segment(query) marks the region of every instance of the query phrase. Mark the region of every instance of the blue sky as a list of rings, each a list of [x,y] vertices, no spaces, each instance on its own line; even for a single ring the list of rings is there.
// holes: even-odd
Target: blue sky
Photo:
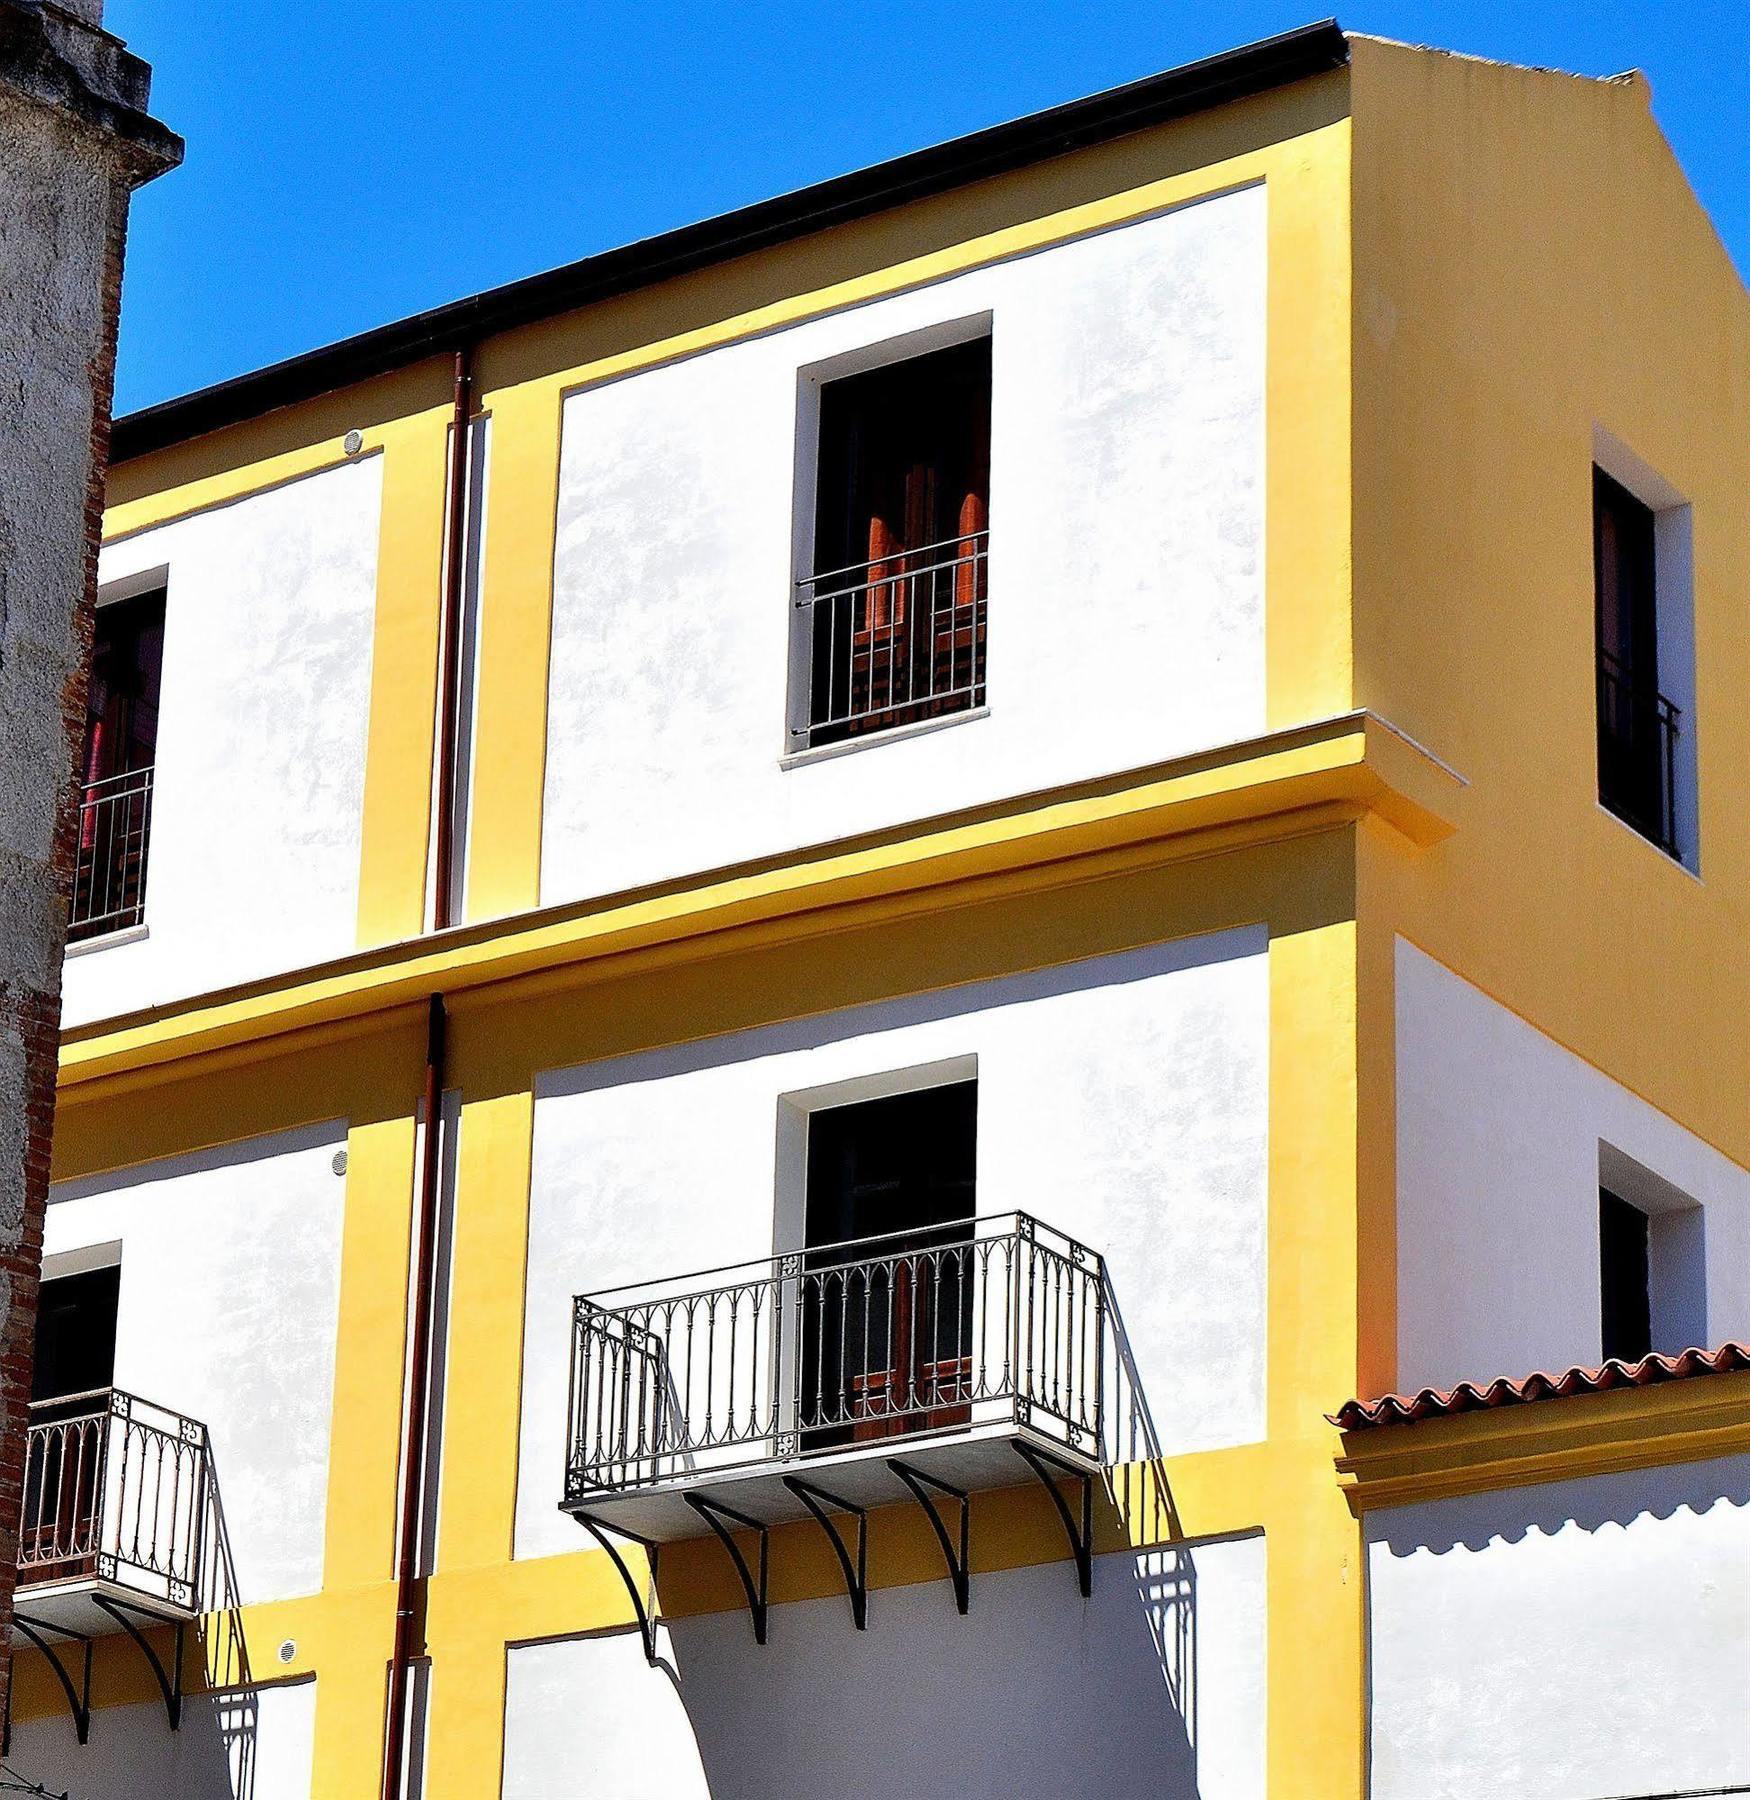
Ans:
[[[188,139],[187,163],[136,200],[127,272],[117,403],[126,412],[481,288],[1307,22],[1318,15],[1304,4],[1142,4],[1127,0],[876,0],[719,5],[644,0],[638,5],[428,0],[418,6],[340,0],[235,0],[226,5],[110,0],[106,22],[157,67],[153,110]],[[1657,115],[1742,270],[1750,267],[1750,64],[1740,0],[1525,5],[1524,0],[1370,1],[1338,15],[1349,29],[1601,76],[1638,66],[1651,76]]]

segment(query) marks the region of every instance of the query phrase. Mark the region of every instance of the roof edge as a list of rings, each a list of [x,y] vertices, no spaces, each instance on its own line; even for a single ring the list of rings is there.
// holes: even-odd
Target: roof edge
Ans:
[[[1576,1365],[1558,1373],[1538,1372],[1518,1380],[1502,1377],[1482,1386],[1466,1382],[1446,1391],[1426,1387],[1414,1393],[1392,1393],[1370,1401],[1352,1398],[1326,1420],[1348,1433],[1633,1387],[1638,1388],[1714,1375],[1750,1371],[1750,1345],[1729,1339],[1712,1351],[1694,1347],[1673,1355],[1652,1354],[1633,1362],[1611,1359],[1596,1367]]]
[[[1346,66],[1349,38],[1331,18],[1079,99],[463,298],[115,419],[110,462],[117,464],[383,374],[478,340],[914,201]]]

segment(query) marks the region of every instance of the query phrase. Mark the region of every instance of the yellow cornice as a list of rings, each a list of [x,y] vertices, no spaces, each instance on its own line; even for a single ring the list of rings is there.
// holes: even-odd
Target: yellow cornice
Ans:
[[[1515,1406],[1345,1433],[1336,1466],[1340,1483],[1354,1513],[1496,1490],[1750,1452],[1750,1372],[1704,1376],[1655,1386],[1544,1400]]]
[[[61,1086],[68,1100],[93,1081],[296,1032],[351,1028],[438,991],[459,999],[508,982],[603,971],[603,964],[633,956],[702,957],[754,943],[780,942],[911,911],[940,909],[1003,890],[1054,886],[1332,828],[1371,813],[1391,823],[1412,846],[1429,846],[1451,832],[1462,781],[1446,766],[1376,717],[1356,712],[1201,754],[918,822],[891,833],[818,845],[783,857],[565,907],[551,908],[388,945],[253,984],[73,1030],[62,1044]]]

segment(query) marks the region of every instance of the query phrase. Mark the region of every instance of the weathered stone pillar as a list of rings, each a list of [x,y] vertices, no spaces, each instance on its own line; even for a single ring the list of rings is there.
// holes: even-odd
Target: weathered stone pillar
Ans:
[[[0,1643],[12,1615],[31,1354],[49,1169],[58,1049],[61,969],[74,850],[76,765],[82,739],[126,222],[132,190],[181,161],[182,142],[146,114],[151,70],[101,28],[102,0],[0,0]],[[0,1656],[0,1680],[10,1681],[9,1660]]]

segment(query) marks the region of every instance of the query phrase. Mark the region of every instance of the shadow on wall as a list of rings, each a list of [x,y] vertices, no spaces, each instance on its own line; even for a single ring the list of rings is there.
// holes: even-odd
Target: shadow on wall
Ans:
[[[1378,1800],[1466,1800],[1485,1794],[1532,1800],[1750,1792],[1750,1746],[1743,1730],[1750,1623],[1750,1455],[1615,1473],[1369,1513],[1367,1517],[1371,1791]]]
[[[691,1722],[710,1800],[814,1800],[819,1794],[879,1792],[920,1800],[1007,1800],[1016,1793],[1199,1800],[1195,1664],[1197,1585],[1194,1551],[1179,1549],[1101,1558],[1091,1601],[1082,1601],[1067,1563],[974,1576],[970,1612],[960,1618],[945,1582],[884,1589],[871,1594],[868,1631],[853,1631],[842,1599],[788,1605],[773,1615],[771,1642],[757,1650],[740,1613],[671,1620],[668,1629],[673,1664],[665,1664]]]
[[[1100,1508],[1122,1514],[1135,1541],[1158,1547],[1098,1557],[1091,1599],[1082,1600],[1070,1561],[974,1575],[968,1616],[958,1616],[946,1581],[874,1590],[864,1633],[853,1629],[842,1597],[775,1608],[769,1644],[757,1650],[742,1612],[669,1620],[667,1674],[685,1705],[711,1800],[811,1800],[819,1794],[869,1792],[871,1771],[879,1771],[879,1791],[918,1800],[1006,1800],[1015,1793],[1200,1800],[1197,1549],[1171,1544],[1177,1525],[1158,1442],[1110,1288],[1107,1315],[1114,1323],[1107,1371],[1109,1472]]]
[[[1702,1516],[1718,1505],[1750,1508],[1750,1456],[1739,1456],[1470,1496],[1377,1513],[1369,1537],[1399,1559],[1424,1552],[1440,1555],[1459,1548],[1481,1552],[1493,1542],[1519,1543],[1535,1532],[1550,1537],[1570,1527],[1592,1534],[1611,1526],[1626,1527],[1641,1518],[1668,1519],[1682,1509]]]
[[[189,1695],[185,1703],[181,1729],[172,1735],[160,1701],[112,1708],[95,1705],[88,1744],[78,1745],[72,1723],[64,1711],[18,1725],[8,1766],[20,1776],[78,1800],[141,1800],[145,1796],[174,1796],[174,1800],[257,1800],[256,1750],[259,1701],[253,1690]]]
[[[1184,1536],[1167,1480],[1162,1447],[1135,1364],[1122,1310],[1108,1270],[1103,1279],[1109,1342],[1104,1351],[1104,1439],[1101,1458],[1105,1468],[1106,1500],[1125,1527],[1129,1542],[1148,1545],[1172,1543]]]
[[[198,1595],[203,1618],[184,1646],[184,1696],[180,1728],[172,1733],[163,1703],[106,1707],[101,1669],[93,1678],[93,1708],[88,1744],[81,1746],[66,1710],[16,1725],[10,1766],[55,1793],[65,1791],[81,1800],[131,1800],[140,1795],[174,1795],[177,1800],[256,1800],[261,1702],[242,1629],[235,1565],[214,1464],[209,1456],[209,1477],[201,1525],[206,1552]],[[165,1632],[160,1647],[168,1665],[173,1640]],[[139,1654],[129,1645],[120,1654]]]
[[[259,1707],[242,1624],[236,1568],[215,1460],[210,1455],[205,1538],[209,1551],[200,1638],[207,1707],[185,1707],[182,1731],[186,1733],[198,1722],[211,1725],[230,1787],[212,1790],[228,1800],[254,1800],[259,1729]]]

